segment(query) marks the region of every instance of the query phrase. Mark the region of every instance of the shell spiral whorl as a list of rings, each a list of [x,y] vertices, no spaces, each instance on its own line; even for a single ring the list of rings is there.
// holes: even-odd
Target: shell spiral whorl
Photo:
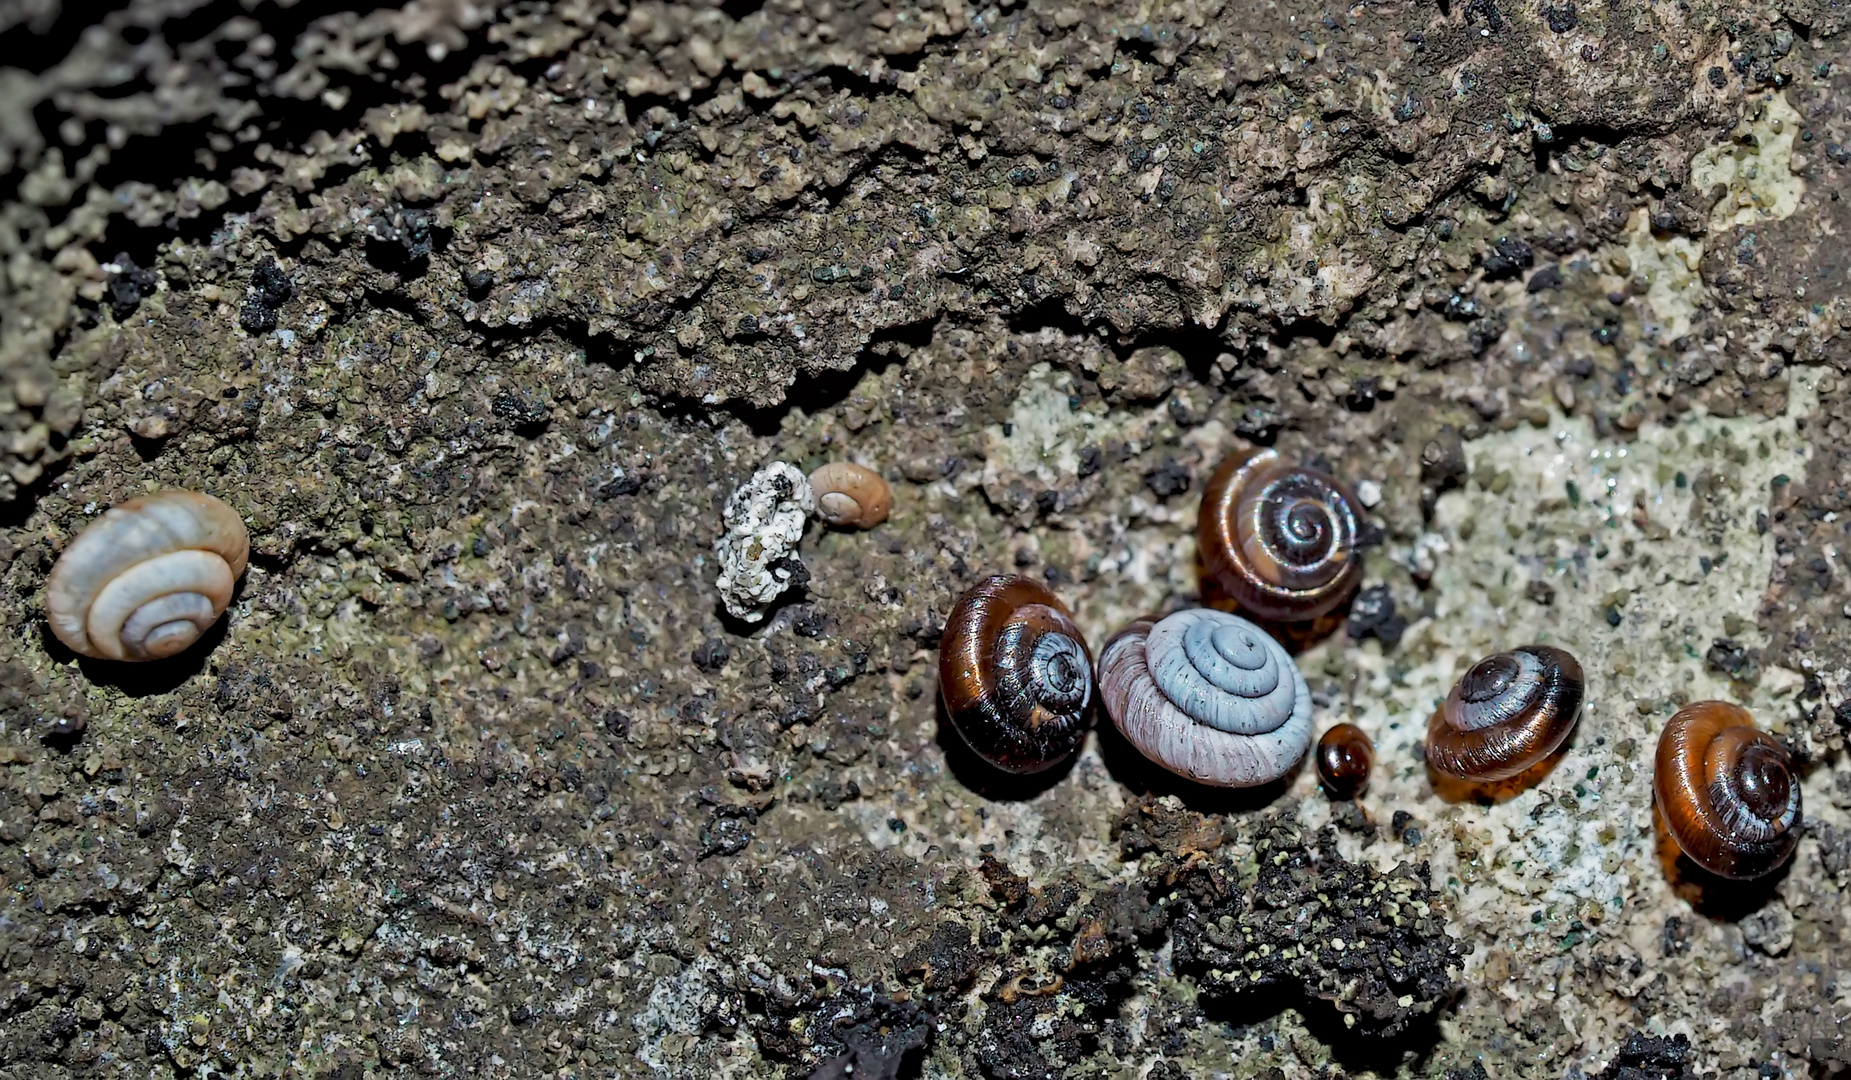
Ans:
[[[1098,678],[1105,707],[1125,737],[1145,755],[1170,770],[1207,785],[1245,787],[1267,783],[1285,774],[1303,757],[1311,742],[1311,703],[1307,685],[1286,651],[1260,628],[1239,617],[1207,608],[1178,612],[1158,621],[1139,620],[1115,634],[1101,653]]]
[[[886,520],[892,505],[891,485],[877,472],[854,462],[838,461],[819,466],[809,477],[819,514],[833,527],[870,529]]]
[[[1338,607],[1358,586],[1363,568],[1356,552],[1360,521],[1357,498],[1336,478],[1320,470],[1287,462],[1273,449],[1251,449],[1232,454],[1216,469],[1205,490],[1197,527],[1197,539],[1207,574],[1247,611],[1260,618],[1277,621],[1310,621]]]
[[[190,647],[223,613],[248,562],[249,534],[237,512],[216,497],[196,492],[173,490],[133,499],[108,510],[67,547],[46,582],[46,611],[54,635],[75,652],[95,658],[138,661],[165,658]]]
[[[1076,751],[1084,740],[1093,688],[1090,656],[1083,636],[1064,604],[1044,586],[1026,577],[998,575],[982,581],[961,596],[948,620],[940,651],[940,685],[949,717],[964,739],[983,759],[1010,773],[1034,773],[1050,768]]]
[[[1654,795],[1668,830],[1682,851],[1704,869],[1724,877],[1743,880],[1761,877],[1788,861],[1798,841],[1802,793],[1788,751],[1767,734],[1757,730],[1749,712],[1726,702],[1708,701],[1687,705],[1673,716],[1659,738],[1654,771]]]
[[[1519,775],[1552,753],[1567,737],[1580,717],[1586,687],[1581,667],[1571,653],[1551,646],[1529,645],[1479,660],[1456,684],[1427,724],[1426,759],[1438,772],[1472,781],[1502,780]]]

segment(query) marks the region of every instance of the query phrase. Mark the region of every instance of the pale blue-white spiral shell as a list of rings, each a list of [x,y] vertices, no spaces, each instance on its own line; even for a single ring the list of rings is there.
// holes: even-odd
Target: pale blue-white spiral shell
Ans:
[[[1138,622],[1117,634],[1101,653],[1098,681],[1106,708],[1121,731],[1142,753],[1173,771],[1209,785],[1240,787],[1264,784],[1287,773],[1308,751],[1312,734],[1311,701],[1305,681],[1285,650],[1259,627],[1237,616],[1209,609],[1192,609],[1171,615],[1156,623]]]

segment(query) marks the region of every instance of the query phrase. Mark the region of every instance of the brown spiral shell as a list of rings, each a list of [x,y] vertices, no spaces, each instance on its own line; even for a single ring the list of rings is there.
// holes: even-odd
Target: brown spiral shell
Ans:
[[[1362,728],[1350,723],[1340,723],[1328,729],[1319,740],[1315,752],[1316,767],[1321,785],[1333,799],[1342,800],[1354,799],[1367,787],[1373,760],[1373,744]]]
[[[1802,791],[1788,751],[1768,735],[1756,729],[1751,714],[1734,704],[1706,700],[1686,706],[1672,717],[1661,734],[1656,754],[1654,781],[1655,800],[1672,838],[1692,861],[1718,876],[1741,880],[1762,877],[1790,859],[1799,835]]]
[[[1011,773],[1032,773],[1048,769],[1077,751],[1084,739],[1093,691],[1091,656],[1083,636],[1064,604],[1041,583],[1022,576],[1000,575],[983,580],[961,596],[948,619],[940,647],[939,678],[945,706],[952,723],[976,753],[995,766]]]
[[[1482,659],[1459,680],[1429,722],[1425,751],[1427,760],[1438,772],[1472,781],[1495,781],[1517,776],[1551,754],[1566,739],[1580,717],[1586,684],[1579,662],[1567,651],[1546,645],[1529,645]]]
[[[1339,606],[1358,586],[1363,569],[1356,549],[1359,532],[1359,503],[1348,487],[1326,472],[1286,461],[1273,449],[1248,448],[1228,456],[1212,475],[1205,490],[1197,526],[1198,544],[1207,574],[1245,610],[1262,619],[1284,622],[1311,621]]]

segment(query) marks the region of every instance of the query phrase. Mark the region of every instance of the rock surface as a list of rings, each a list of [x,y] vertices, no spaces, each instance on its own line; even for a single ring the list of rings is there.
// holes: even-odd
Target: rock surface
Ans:
[[[974,7],[952,0],[482,4],[420,0],[393,9],[156,0],[103,14],[32,0],[1,15],[0,176],[0,881],[0,1076],[1125,1076],[1836,1076],[1848,1067],[1851,855],[1851,621],[1843,555],[1851,543],[1851,20],[1835,0],[1631,4],[1083,2]],[[1192,529],[1202,478],[1242,438],[1318,463],[1369,494],[1366,602],[1300,654],[1322,726],[1351,719],[1377,742],[1377,774],[1360,805],[1328,803],[1307,771],[1253,794],[1190,789],[1102,729],[1071,766],[1026,782],[988,772],[935,711],[934,646],[954,597],[991,572],[1038,574],[1070,604],[1094,645],[1128,619],[1200,599]],[[167,485],[222,492],[250,524],[253,562],[223,628],[170,663],[121,667],[73,659],[43,631],[43,580],[59,550],[106,506]],[[1650,809],[1649,746],[1682,701],[1737,699],[1803,758],[1808,830],[1789,869],[1745,888],[1700,878],[1670,852]],[[1590,674],[1588,718],[1536,785],[1486,796],[1436,787],[1418,756],[1425,715],[1475,657],[1533,639],[1572,648]],[[715,556],[729,496],[770,460],[804,471],[848,458],[896,478],[892,516],[870,532],[812,531],[797,548],[809,579],[749,626],[724,615]]]

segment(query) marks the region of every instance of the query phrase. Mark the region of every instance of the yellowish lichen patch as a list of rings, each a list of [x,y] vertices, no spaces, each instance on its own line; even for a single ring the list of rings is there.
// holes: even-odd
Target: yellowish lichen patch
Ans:
[[[1785,219],[1794,213],[1806,187],[1803,180],[1793,173],[1791,158],[1802,118],[1779,91],[1768,94],[1727,142],[1707,147],[1691,160],[1690,181],[1696,191],[1708,193],[1718,183],[1726,190],[1712,208],[1709,228],[1718,231],[1759,221]]]

